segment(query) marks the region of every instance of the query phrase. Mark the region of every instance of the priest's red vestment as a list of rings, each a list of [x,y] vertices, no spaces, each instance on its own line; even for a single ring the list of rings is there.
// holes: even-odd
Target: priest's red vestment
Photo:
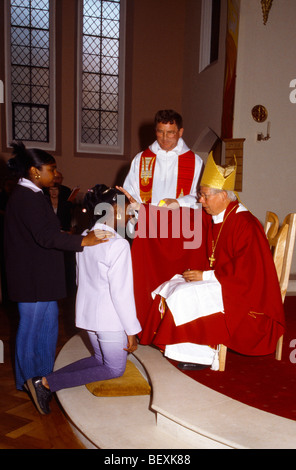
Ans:
[[[205,242],[202,238],[202,233],[206,233],[210,219],[202,209],[181,208],[177,210],[171,210],[146,204],[140,207],[137,235],[133,241],[131,251],[132,255],[134,278],[134,287],[137,315],[143,329],[149,334],[149,330],[154,329],[150,322],[158,324],[160,319],[159,315],[151,317],[150,312],[153,302],[151,292],[161,284],[169,279],[177,273],[182,273],[187,269],[197,265],[205,267],[208,265],[205,247]],[[150,334],[147,342],[142,344],[150,344]],[[200,248],[195,246],[201,244]]]
[[[164,350],[166,344],[189,342],[198,344],[215,345],[222,343],[231,349],[246,355],[263,355],[273,353],[278,339],[284,333],[284,313],[278,279],[267,238],[259,221],[249,211],[237,212],[235,208],[230,214],[230,212],[237,203],[232,201],[226,209],[224,217],[225,222],[220,233],[215,252],[215,265],[206,269],[214,269],[216,277],[221,284],[224,307],[224,312],[219,312],[198,319],[177,327],[174,322],[173,317],[168,308],[162,320],[158,309],[160,297],[154,300],[149,313],[149,317],[155,319],[150,321],[153,331],[143,329],[141,344],[153,344]],[[210,225],[206,229],[208,257],[212,255],[212,242],[216,240],[222,224]],[[197,263],[192,269],[205,269]]]

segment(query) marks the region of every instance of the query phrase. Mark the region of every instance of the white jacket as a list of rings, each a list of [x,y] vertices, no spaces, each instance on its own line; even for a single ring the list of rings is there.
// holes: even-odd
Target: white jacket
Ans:
[[[142,330],[136,315],[136,310],[134,297],[132,263],[129,243],[110,227],[97,222],[93,227],[114,232],[115,237],[106,242],[90,247],[84,247],[83,252],[77,253],[77,283],[78,287],[76,301],[76,327],[93,331],[116,331],[125,330],[127,335],[137,334]]]

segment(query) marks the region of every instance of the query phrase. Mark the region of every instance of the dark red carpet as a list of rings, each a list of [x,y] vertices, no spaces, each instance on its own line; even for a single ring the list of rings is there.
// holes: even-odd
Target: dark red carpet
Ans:
[[[294,420],[296,420],[296,296],[287,296],[285,300],[286,328],[286,332],[284,337],[283,354],[281,362],[276,360],[274,355],[251,357],[239,355],[232,351],[227,350],[226,367],[225,372],[213,371],[207,369],[199,371],[188,371],[184,372],[198,382],[226,395],[243,403],[280,416]],[[292,348],[291,341],[295,339],[294,345]]]

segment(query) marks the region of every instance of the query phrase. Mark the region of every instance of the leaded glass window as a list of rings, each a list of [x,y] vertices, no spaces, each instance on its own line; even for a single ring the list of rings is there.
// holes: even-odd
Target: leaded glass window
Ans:
[[[123,0],[80,0],[80,6],[82,13],[80,17],[80,42],[81,54],[79,54],[79,107],[78,114],[80,118],[78,131],[79,139],[78,149],[99,152],[120,153],[122,148],[123,91],[123,62],[122,58],[124,41],[123,36]]]
[[[41,144],[49,144],[52,139],[51,133],[52,127],[50,123],[50,108],[53,109],[53,94],[52,52],[53,43],[51,30],[54,4],[53,0],[10,0],[8,10],[8,28],[10,41],[8,46],[9,58],[8,68],[10,77],[10,121],[12,125],[10,131],[10,139]]]

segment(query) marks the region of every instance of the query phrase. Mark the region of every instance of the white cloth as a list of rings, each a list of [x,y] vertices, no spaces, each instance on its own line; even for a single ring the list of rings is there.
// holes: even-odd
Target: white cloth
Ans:
[[[164,298],[173,316],[176,327],[201,317],[209,315],[224,310],[221,286],[214,275],[214,271],[207,271],[213,275],[208,281],[200,281],[187,283],[184,279],[182,275],[176,275],[170,280],[164,283],[152,292],[153,299],[158,294]],[[169,358],[180,362],[210,365],[216,370],[217,366],[213,366],[217,352],[209,346],[196,344],[187,342],[169,345],[166,345],[164,355]]]
[[[218,224],[223,222],[224,218],[224,216],[226,209],[217,215],[213,215],[212,218],[214,224]],[[248,211],[248,210],[243,204],[239,203],[238,206],[238,207],[235,212],[238,213],[246,211]]]
[[[89,247],[84,247],[83,252],[77,253],[77,283],[78,287],[76,301],[76,326],[87,330],[98,331],[115,331],[124,330],[128,336],[141,332],[141,327],[136,315],[136,310],[134,296],[132,263],[129,243],[110,227],[100,223],[96,223],[94,229],[106,230],[114,233],[114,237],[103,243]]]
[[[42,192],[42,189],[41,189],[35,185],[32,181],[25,178],[21,178],[20,180],[19,178],[18,184],[22,186],[26,187],[34,191],[35,192]]]
[[[165,198],[171,198],[176,199],[177,180],[178,172],[178,156],[189,151],[189,149],[182,138],[180,138],[176,147],[172,150],[167,152],[161,149],[161,148],[156,140],[149,148],[157,156],[155,165],[152,192],[152,197],[151,204],[158,205],[159,201]],[[142,202],[140,196],[140,187],[139,183],[140,165],[141,156],[143,152],[139,152],[132,161],[129,172],[124,182],[123,186],[137,201]],[[202,159],[195,153],[195,171],[190,194],[177,199],[181,207],[195,207],[197,200],[197,188],[203,165]]]
[[[215,357],[215,350],[210,347],[206,345],[202,345],[190,343],[178,343],[180,344],[166,345],[164,355],[169,358],[178,361],[188,363],[202,364],[207,365],[212,365]]]
[[[175,275],[172,279],[162,284],[152,292],[152,296],[154,299],[157,294],[166,299],[166,303],[172,313],[176,326],[182,325],[198,318],[225,310],[224,309],[221,286],[219,282],[215,279],[206,281],[188,282],[185,281],[182,275]]]

